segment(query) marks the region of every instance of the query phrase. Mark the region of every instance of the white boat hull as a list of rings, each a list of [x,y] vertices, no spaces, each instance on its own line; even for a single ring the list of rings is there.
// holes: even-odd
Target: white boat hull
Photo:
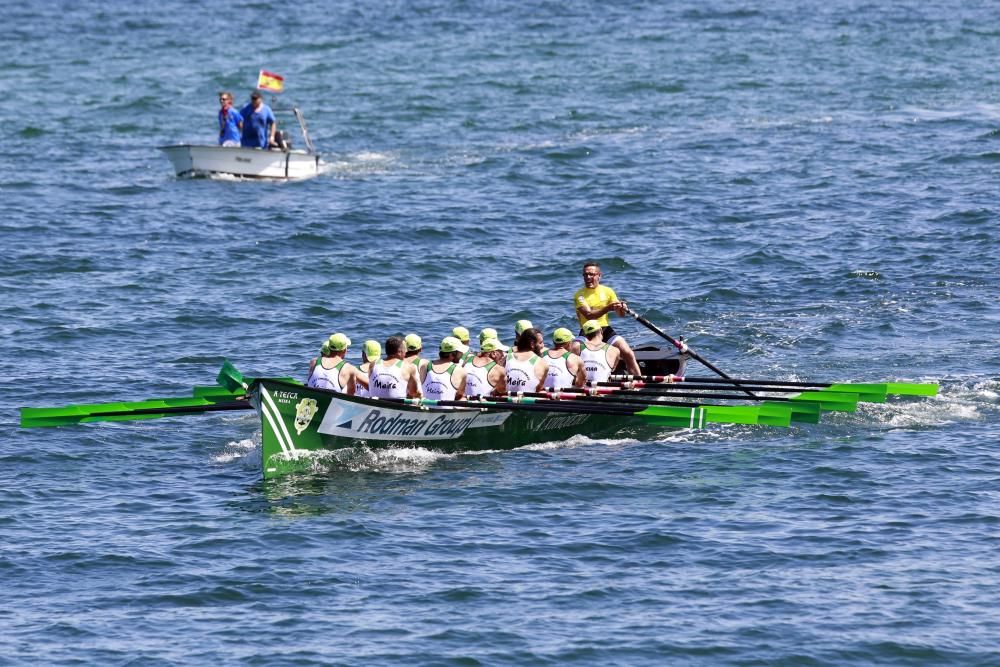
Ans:
[[[159,147],[171,162],[178,176],[196,176],[229,175],[238,177],[286,180],[304,179],[316,176],[320,170],[320,158],[318,154],[301,151],[287,151],[204,145],[179,144]]]

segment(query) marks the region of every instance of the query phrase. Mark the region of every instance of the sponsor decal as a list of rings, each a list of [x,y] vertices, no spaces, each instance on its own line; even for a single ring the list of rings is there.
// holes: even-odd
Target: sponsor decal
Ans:
[[[483,413],[479,414],[473,423],[469,428],[496,427],[504,423],[510,416],[512,412],[506,411],[502,412],[497,412]]]
[[[516,368],[508,369],[508,388],[510,392],[523,391],[527,391],[529,384],[529,377],[523,370]]]
[[[299,435],[308,427],[318,410],[318,405],[316,400],[311,398],[303,398],[296,406],[296,415],[294,425],[296,430]]]
[[[590,415],[586,414],[570,414],[568,415],[563,415],[547,417],[539,422],[532,421],[530,428],[534,431],[545,431],[578,426],[584,423],[589,419]]]
[[[433,440],[458,438],[477,420],[478,414],[465,411],[445,412],[419,412],[361,406],[335,409],[332,403],[318,429],[320,433],[353,438],[383,440]]]

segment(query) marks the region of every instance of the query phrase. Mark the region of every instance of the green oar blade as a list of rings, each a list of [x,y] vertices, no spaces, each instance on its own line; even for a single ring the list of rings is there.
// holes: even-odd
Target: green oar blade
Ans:
[[[766,402],[755,406],[759,413],[758,423],[764,425],[783,427],[789,427],[794,415],[793,410],[793,404],[787,403]]]
[[[200,397],[184,397],[149,399],[144,401],[91,404],[82,404],[52,408],[21,408],[21,424],[23,428],[60,426],[71,424],[105,421],[123,421],[148,419],[185,414],[194,414],[217,411],[253,409],[247,401],[235,401],[231,395],[227,400],[217,400]]]
[[[222,398],[230,398],[244,396],[245,392],[241,388],[238,390],[233,390],[217,385],[198,385],[193,388],[193,396],[209,398],[215,397]]]
[[[938,393],[939,385],[935,383],[887,383],[887,393],[892,395],[907,396],[936,396]]]
[[[247,389],[252,379],[244,377],[235,367],[231,362],[225,360],[217,377],[217,383],[234,392]]]
[[[708,423],[756,425],[763,424],[778,426],[789,426],[791,411],[788,406],[780,407],[781,404],[774,404],[770,407],[762,411],[759,406],[741,406],[709,405],[697,407],[663,406],[651,406],[635,414],[661,425],[685,428],[700,428]]]
[[[887,384],[868,384],[838,383],[828,386],[830,387],[815,390],[818,394],[825,392],[843,394],[855,394],[858,402],[863,402],[882,403],[886,401],[887,391]]]
[[[873,384],[853,383],[835,383],[820,391],[827,391],[849,393],[857,393],[860,401],[869,402],[884,402],[885,395],[910,396],[935,396],[938,392],[939,386],[935,383],[877,383]],[[882,399],[878,400],[881,394]]]
[[[819,404],[814,402],[799,401],[779,402],[766,401],[758,407],[767,410],[785,410],[789,411],[790,422],[811,423],[815,424],[819,423],[822,410]]]
[[[833,392],[825,390],[819,390],[817,391],[807,391],[790,397],[791,401],[805,401],[818,403],[822,410],[830,411],[853,412],[857,410],[858,394],[850,393]]]

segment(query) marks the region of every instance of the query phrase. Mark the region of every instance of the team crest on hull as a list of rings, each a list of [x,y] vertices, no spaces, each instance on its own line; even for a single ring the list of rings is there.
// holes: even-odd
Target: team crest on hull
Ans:
[[[303,398],[296,406],[296,415],[294,424],[297,434],[301,435],[304,430],[308,427],[318,410],[318,405],[316,400],[311,398]]]

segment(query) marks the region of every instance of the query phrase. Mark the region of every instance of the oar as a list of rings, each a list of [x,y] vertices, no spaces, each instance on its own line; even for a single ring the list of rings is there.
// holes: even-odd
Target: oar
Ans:
[[[659,425],[684,428],[701,428],[707,423],[746,424],[759,424],[788,427],[791,420],[815,423],[819,420],[820,405],[813,403],[804,403],[796,405],[765,402],[758,406],[701,405],[697,404],[684,405],[652,404],[633,405],[614,402],[599,404],[574,405],[560,400],[549,400],[533,397],[509,396],[505,397],[490,397],[488,401],[461,401],[418,399],[379,399],[420,406],[459,407],[468,409],[485,408],[489,410],[512,411],[534,411],[546,413],[565,413],[587,415],[604,415],[641,418]]]
[[[646,327],[672,344],[682,353],[686,354],[722,377],[732,381],[739,386],[740,383],[705,359],[699,354],[690,348],[684,343],[678,341],[645,318],[632,310],[625,304],[624,311]],[[753,396],[752,393],[744,389],[745,393]]]
[[[225,359],[216,379],[217,383],[232,392],[244,393],[249,389],[250,385],[254,382],[255,378],[247,377],[242,374],[228,359]],[[271,377],[270,379],[283,381],[294,384],[302,385],[301,381],[288,377]]]
[[[211,412],[253,409],[248,400],[232,400],[234,395],[210,397],[182,397],[151,399],[144,401],[95,404],[82,404],[51,408],[21,408],[21,428],[60,426],[71,424],[105,421],[122,421],[148,419],[186,414],[195,414]]]
[[[579,404],[612,406],[619,405],[657,407],[665,406],[688,409],[703,408],[721,414],[734,410],[738,413],[741,409],[757,410],[766,415],[786,415],[793,421],[818,423],[820,411],[854,412],[857,408],[858,396],[852,393],[806,394],[790,397],[763,397],[752,399],[740,394],[722,396],[706,394],[664,394],[608,388],[597,388],[597,395],[593,389],[584,392],[565,389],[555,391],[527,392],[518,394],[515,401],[522,396],[555,401],[575,401]],[[672,398],[718,399],[729,400],[755,400],[760,402],[754,406],[735,406],[723,404],[668,400],[662,400],[667,397]],[[738,422],[743,423],[772,423],[764,420],[757,422]],[[483,397],[469,397],[471,402]],[[488,397],[484,400],[502,400]]]
[[[634,406],[619,405],[611,404],[592,407],[530,398],[515,400],[508,397],[491,397],[487,400],[465,401],[427,399],[423,398],[391,399],[377,399],[383,401],[418,406],[447,407],[457,407],[469,409],[478,409],[483,408],[495,410],[556,412],[597,414],[630,416],[639,410]]]
[[[935,396],[939,389],[938,383],[900,383],[894,382],[872,383],[801,382],[795,381],[738,378],[708,378],[666,375],[637,376],[618,374],[609,377],[609,384],[620,383],[648,383],[644,386],[669,387],[679,384],[692,385],[691,389],[725,389],[727,383],[740,388],[749,388],[755,391],[766,391],[786,393],[806,389],[823,389],[864,395],[869,394],[881,394],[903,396]]]
[[[624,387],[597,386],[586,389],[566,388],[557,391],[525,392],[518,395],[546,398],[553,400],[579,400],[586,399],[608,403],[613,402],[641,403],[661,405],[675,405],[687,407],[698,407],[706,404],[663,400],[678,398],[720,400],[789,402],[803,400],[814,400],[818,402],[836,404],[855,404],[860,400],[857,393],[843,392],[803,392],[793,397],[775,396],[749,396],[742,394],[728,394],[648,389],[635,389]],[[876,395],[869,399],[863,399],[873,402],[884,402],[884,395]],[[807,394],[807,398],[798,398]]]

